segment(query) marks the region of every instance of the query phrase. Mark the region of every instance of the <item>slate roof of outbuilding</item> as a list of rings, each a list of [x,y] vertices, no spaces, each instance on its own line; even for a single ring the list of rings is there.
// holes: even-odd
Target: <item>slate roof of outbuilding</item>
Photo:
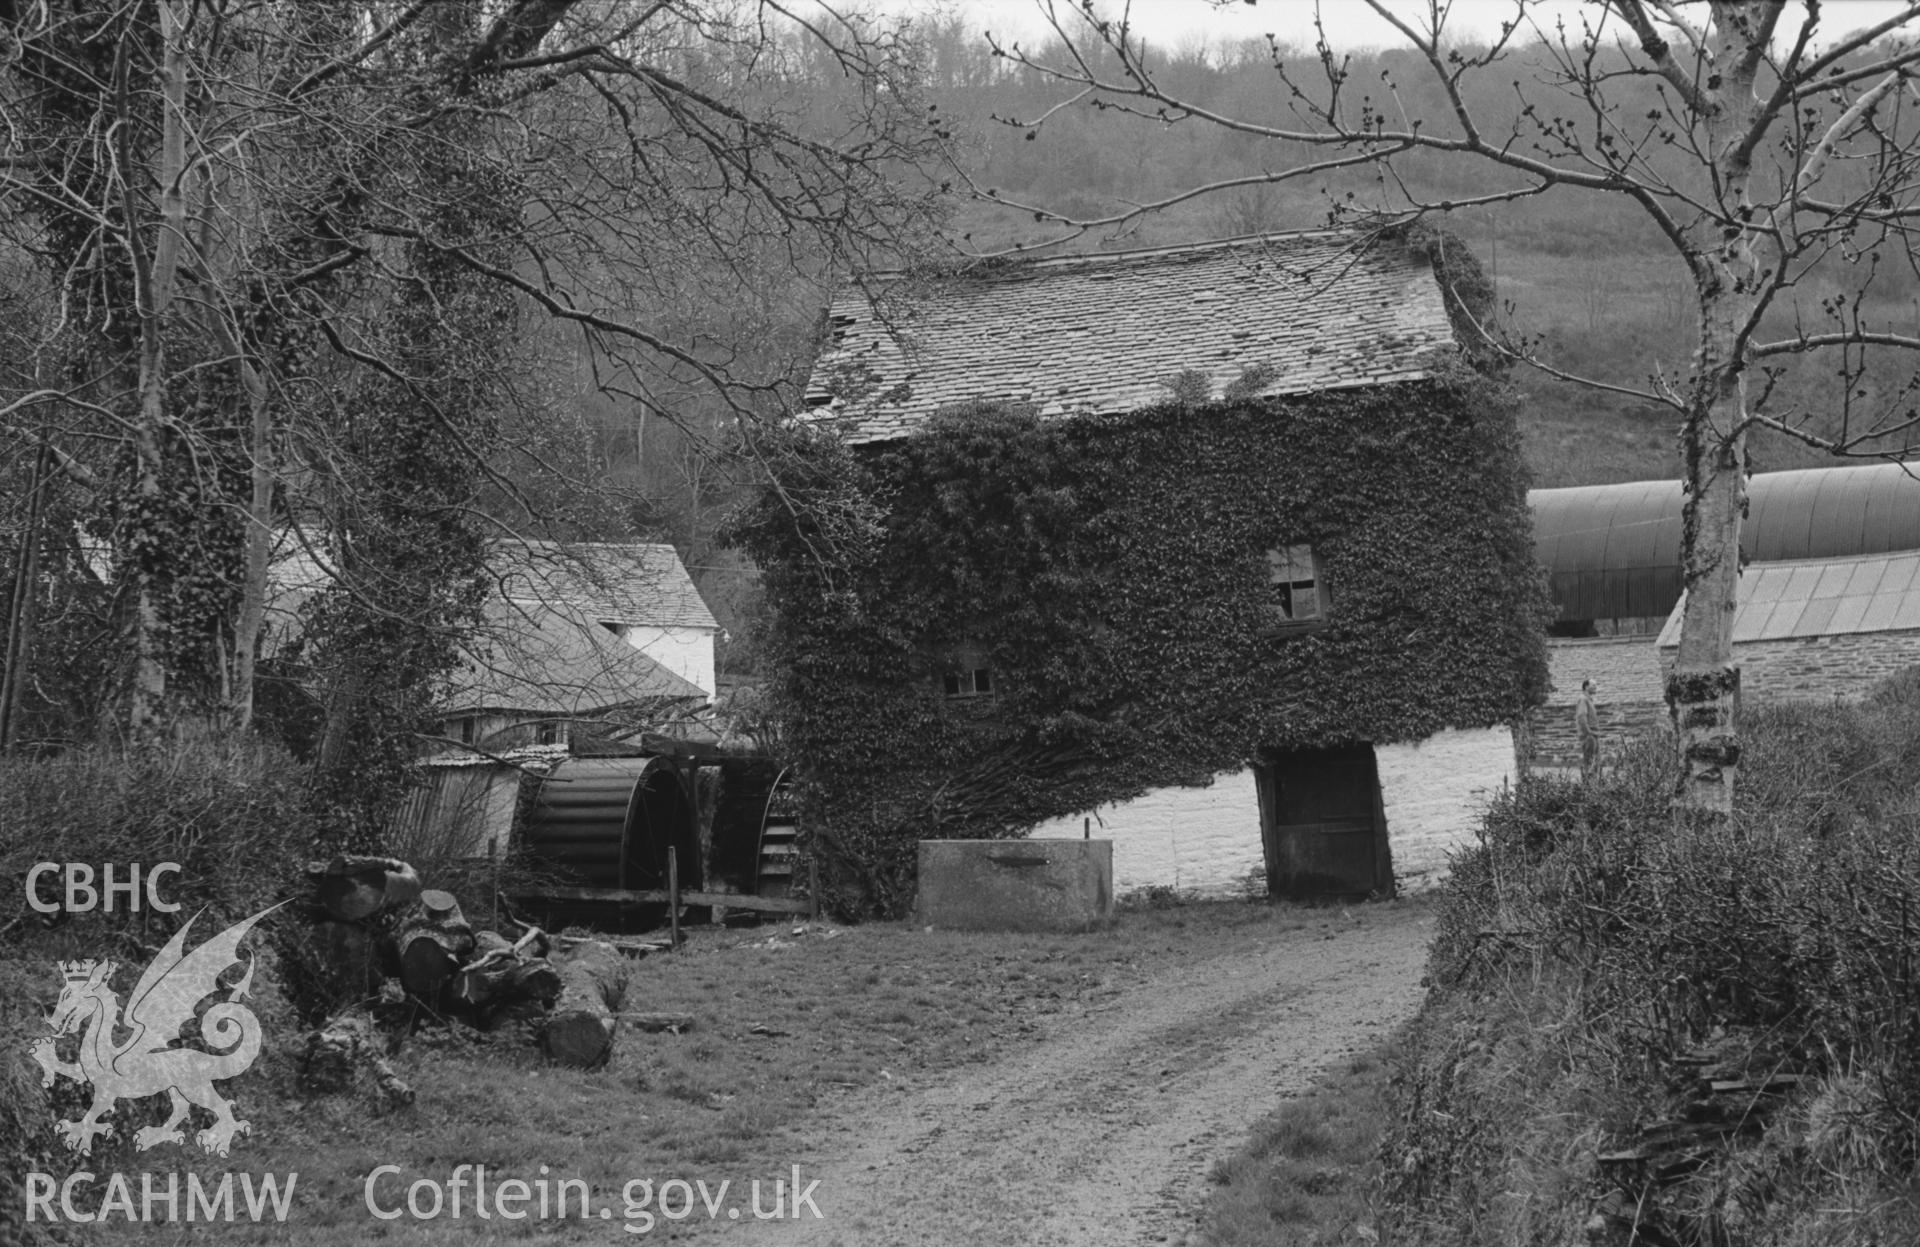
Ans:
[[[490,562],[499,580],[499,594],[504,600],[575,609],[598,622],[628,625],[720,629],[672,545],[655,543],[568,543],[528,541],[501,543]]]
[[[707,694],[619,637],[609,625],[717,627],[671,545],[525,542],[497,544],[489,562],[498,584],[484,605],[481,626],[463,648],[463,665],[449,676],[437,701],[442,715],[489,709],[574,716],[658,699],[705,702]],[[268,653],[298,636],[300,605],[334,581],[336,571],[317,547],[290,529],[278,534],[270,574]]]
[[[1920,550],[1845,558],[1800,560],[1750,564],[1741,575],[1733,633],[1734,643],[1889,631],[1920,630]],[[1662,647],[1678,646],[1684,595],[1669,617],[1656,643]]]
[[[691,682],[660,665],[575,606],[554,606],[490,600],[484,608],[484,629],[439,700],[442,715],[486,709],[576,716],[659,698],[704,702],[707,695]]]
[[[1403,245],[1340,231],[1268,236],[1162,249],[984,264],[962,274],[932,278],[881,275],[836,299],[828,312],[834,341],[815,366],[805,400],[816,416],[836,418],[850,442],[884,441],[909,434],[940,408],[975,400],[1029,400],[1046,415],[1109,414],[1136,410],[1168,399],[1171,378],[1189,369],[1205,373],[1214,396],[1253,367],[1270,368],[1273,379],[1256,393],[1273,395],[1414,380],[1428,375],[1433,352],[1455,342],[1442,295],[1429,260]]]
[[[574,610],[598,623],[719,630],[719,626],[672,545],[660,543],[569,543],[513,540],[497,542],[488,559],[497,598],[514,603]],[[295,614],[308,597],[334,581],[337,572],[318,552],[318,540],[285,528],[278,533],[271,563],[268,614],[276,629],[290,636],[297,625]]]

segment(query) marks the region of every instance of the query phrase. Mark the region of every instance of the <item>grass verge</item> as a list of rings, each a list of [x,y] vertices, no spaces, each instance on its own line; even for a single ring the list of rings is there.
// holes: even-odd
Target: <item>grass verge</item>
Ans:
[[[1379,1150],[1390,1109],[1395,1043],[1391,1041],[1380,1050],[1359,1055],[1321,1075],[1312,1088],[1285,1103],[1255,1127],[1242,1151],[1215,1164],[1208,1176],[1215,1186],[1204,1215],[1201,1240],[1209,1247],[1320,1247],[1377,1241],[1377,1206],[1381,1183]]]
[[[1439,912],[1428,971],[1435,989],[1406,1037],[1383,1154],[1381,1242],[1509,1247],[1584,1241],[1598,1247],[1738,1244],[1742,1247],[1877,1247],[1920,1242],[1920,669],[1888,682],[1862,703],[1753,705],[1744,713],[1740,785],[1730,820],[1676,819],[1668,808],[1671,745],[1652,739],[1627,750],[1617,770],[1594,784],[1531,778],[1494,803],[1478,845],[1457,857]]]

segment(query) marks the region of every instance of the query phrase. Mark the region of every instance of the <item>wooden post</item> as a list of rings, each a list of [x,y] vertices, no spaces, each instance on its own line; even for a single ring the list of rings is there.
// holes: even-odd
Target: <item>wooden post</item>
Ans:
[[[498,836],[490,836],[488,840],[488,857],[491,882],[490,893],[491,898],[489,927],[497,931],[499,926],[499,905],[500,901],[499,882],[500,870],[497,852],[498,844]]]
[[[680,942],[679,919],[680,895],[677,862],[677,848],[669,845],[668,858],[668,878],[670,939],[672,947],[677,949]]]
[[[809,922],[818,922],[820,915],[820,901],[817,863],[815,859],[809,858],[808,864],[809,876]]]

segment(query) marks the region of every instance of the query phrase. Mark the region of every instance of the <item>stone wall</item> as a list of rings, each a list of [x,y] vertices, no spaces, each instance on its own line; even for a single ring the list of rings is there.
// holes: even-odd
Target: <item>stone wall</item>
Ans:
[[[1741,670],[1742,698],[1796,700],[1856,699],[1865,695],[1878,681],[1908,667],[1920,665],[1920,630],[1902,630],[1735,643],[1734,657]],[[1662,663],[1672,663],[1673,649],[1662,651]]]
[[[1157,789],[1131,801],[1101,807],[1091,815],[1056,819],[1038,826],[1029,834],[1036,839],[1082,837],[1089,817],[1092,836],[1113,841],[1113,878],[1119,895],[1150,886],[1166,886],[1188,894],[1217,897],[1264,893],[1266,887],[1264,852],[1254,774],[1251,768],[1219,775],[1205,788],[1173,787]]]
[[[1597,681],[1596,706],[1604,745],[1649,731],[1665,730],[1669,720],[1664,700],[1664,665],[1652,635],[1593,639],[1549,638],[1548,647],[1552,687],[1547,703],[1529,714],[1527,741],[1530,766],[1578,769],[1579,752],[1572,711],[1583,679]]]
[[[1472,842],[1479,819],[1492,797],[1512,782],[1516,763],[1513,735],[1505,725],[1475,730],[1446,730],[1419,742],[1375,746],[1375,751],[1396,888],[1403,894],[1423,891],[1446,877],[1450,853]]]
[[[1614,747],[1632,735],[1668,730],[1670,721],[1664,701],[1664,679],[1675,650],[1657,648],[1649,637],[1548,640],[1553,687],[1547,703],[1529,715],[1527,747],[1531,766],[1576,769],[1580,763],[1572,712],[1582,678],[1598,680],[1597,703],[1604,747]],[[1883,678],[1920,663],[1920,629],[1736,643],[1733,654],[1742,671],[1742,695],[1747,700],[1859,698]]]
[[[1079,837],[1088,825],[1092,835],[1113,841],[1114,888],[1120,895],[1149,886],[1165,886],[1187,894],[1215,897],[1265,893],[1266,869],[1254,772],[1251,768],[1218,776],[1208,788],[1159,788],[1134,800],[1100,808],[1095,814],[1049,821],[1029,833],[1038,839]],[[1492,794],[1511,780],[1515,759],[1512,734],[1505,726],[1486,729],[1443,732],[1417,743],[1375,747],[1396,887],[1405,892],[1418,892],[1444,877],[1449,851],[1471,841],[1481,811]]]
[[[1114,914],[1111,843],[1105,840],[922,840],[918,846],[918,889],[914,921],[940,929],[996,931],[1089,931],[1110,923]]]

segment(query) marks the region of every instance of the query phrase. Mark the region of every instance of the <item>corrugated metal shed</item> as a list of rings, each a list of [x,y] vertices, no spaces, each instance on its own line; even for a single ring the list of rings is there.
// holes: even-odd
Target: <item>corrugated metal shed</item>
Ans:
[[[389,832],[397,843],[409,846],[413,852],[430,857],[447,856],[484,857],[504,851],[509,847],[523,776],[548,768],[565,755],[549,747],[514,754],[518,766],[466,755],[433,759],[423,767],[419,783],[393,811]]]
[[[1734,643],[1901,630],[1920,630],[1920,550],[1899,553],[1753,564],[1741,576],[1739,601],[1733,629]],[[1679,645],[1681,605],[1676,604],[1656,643],[1665,648]]]
[[[1682,491],[1677,480],[1531,491],[1537,559],[1548,571],[1563,620],[1665,616],[1679,599]],[[1751,562],[1831,558],[1920,548],[1920,479],[1899,464],[1764,473],[1749,480],[1750,508],[1742,539],[1743,554]]]

